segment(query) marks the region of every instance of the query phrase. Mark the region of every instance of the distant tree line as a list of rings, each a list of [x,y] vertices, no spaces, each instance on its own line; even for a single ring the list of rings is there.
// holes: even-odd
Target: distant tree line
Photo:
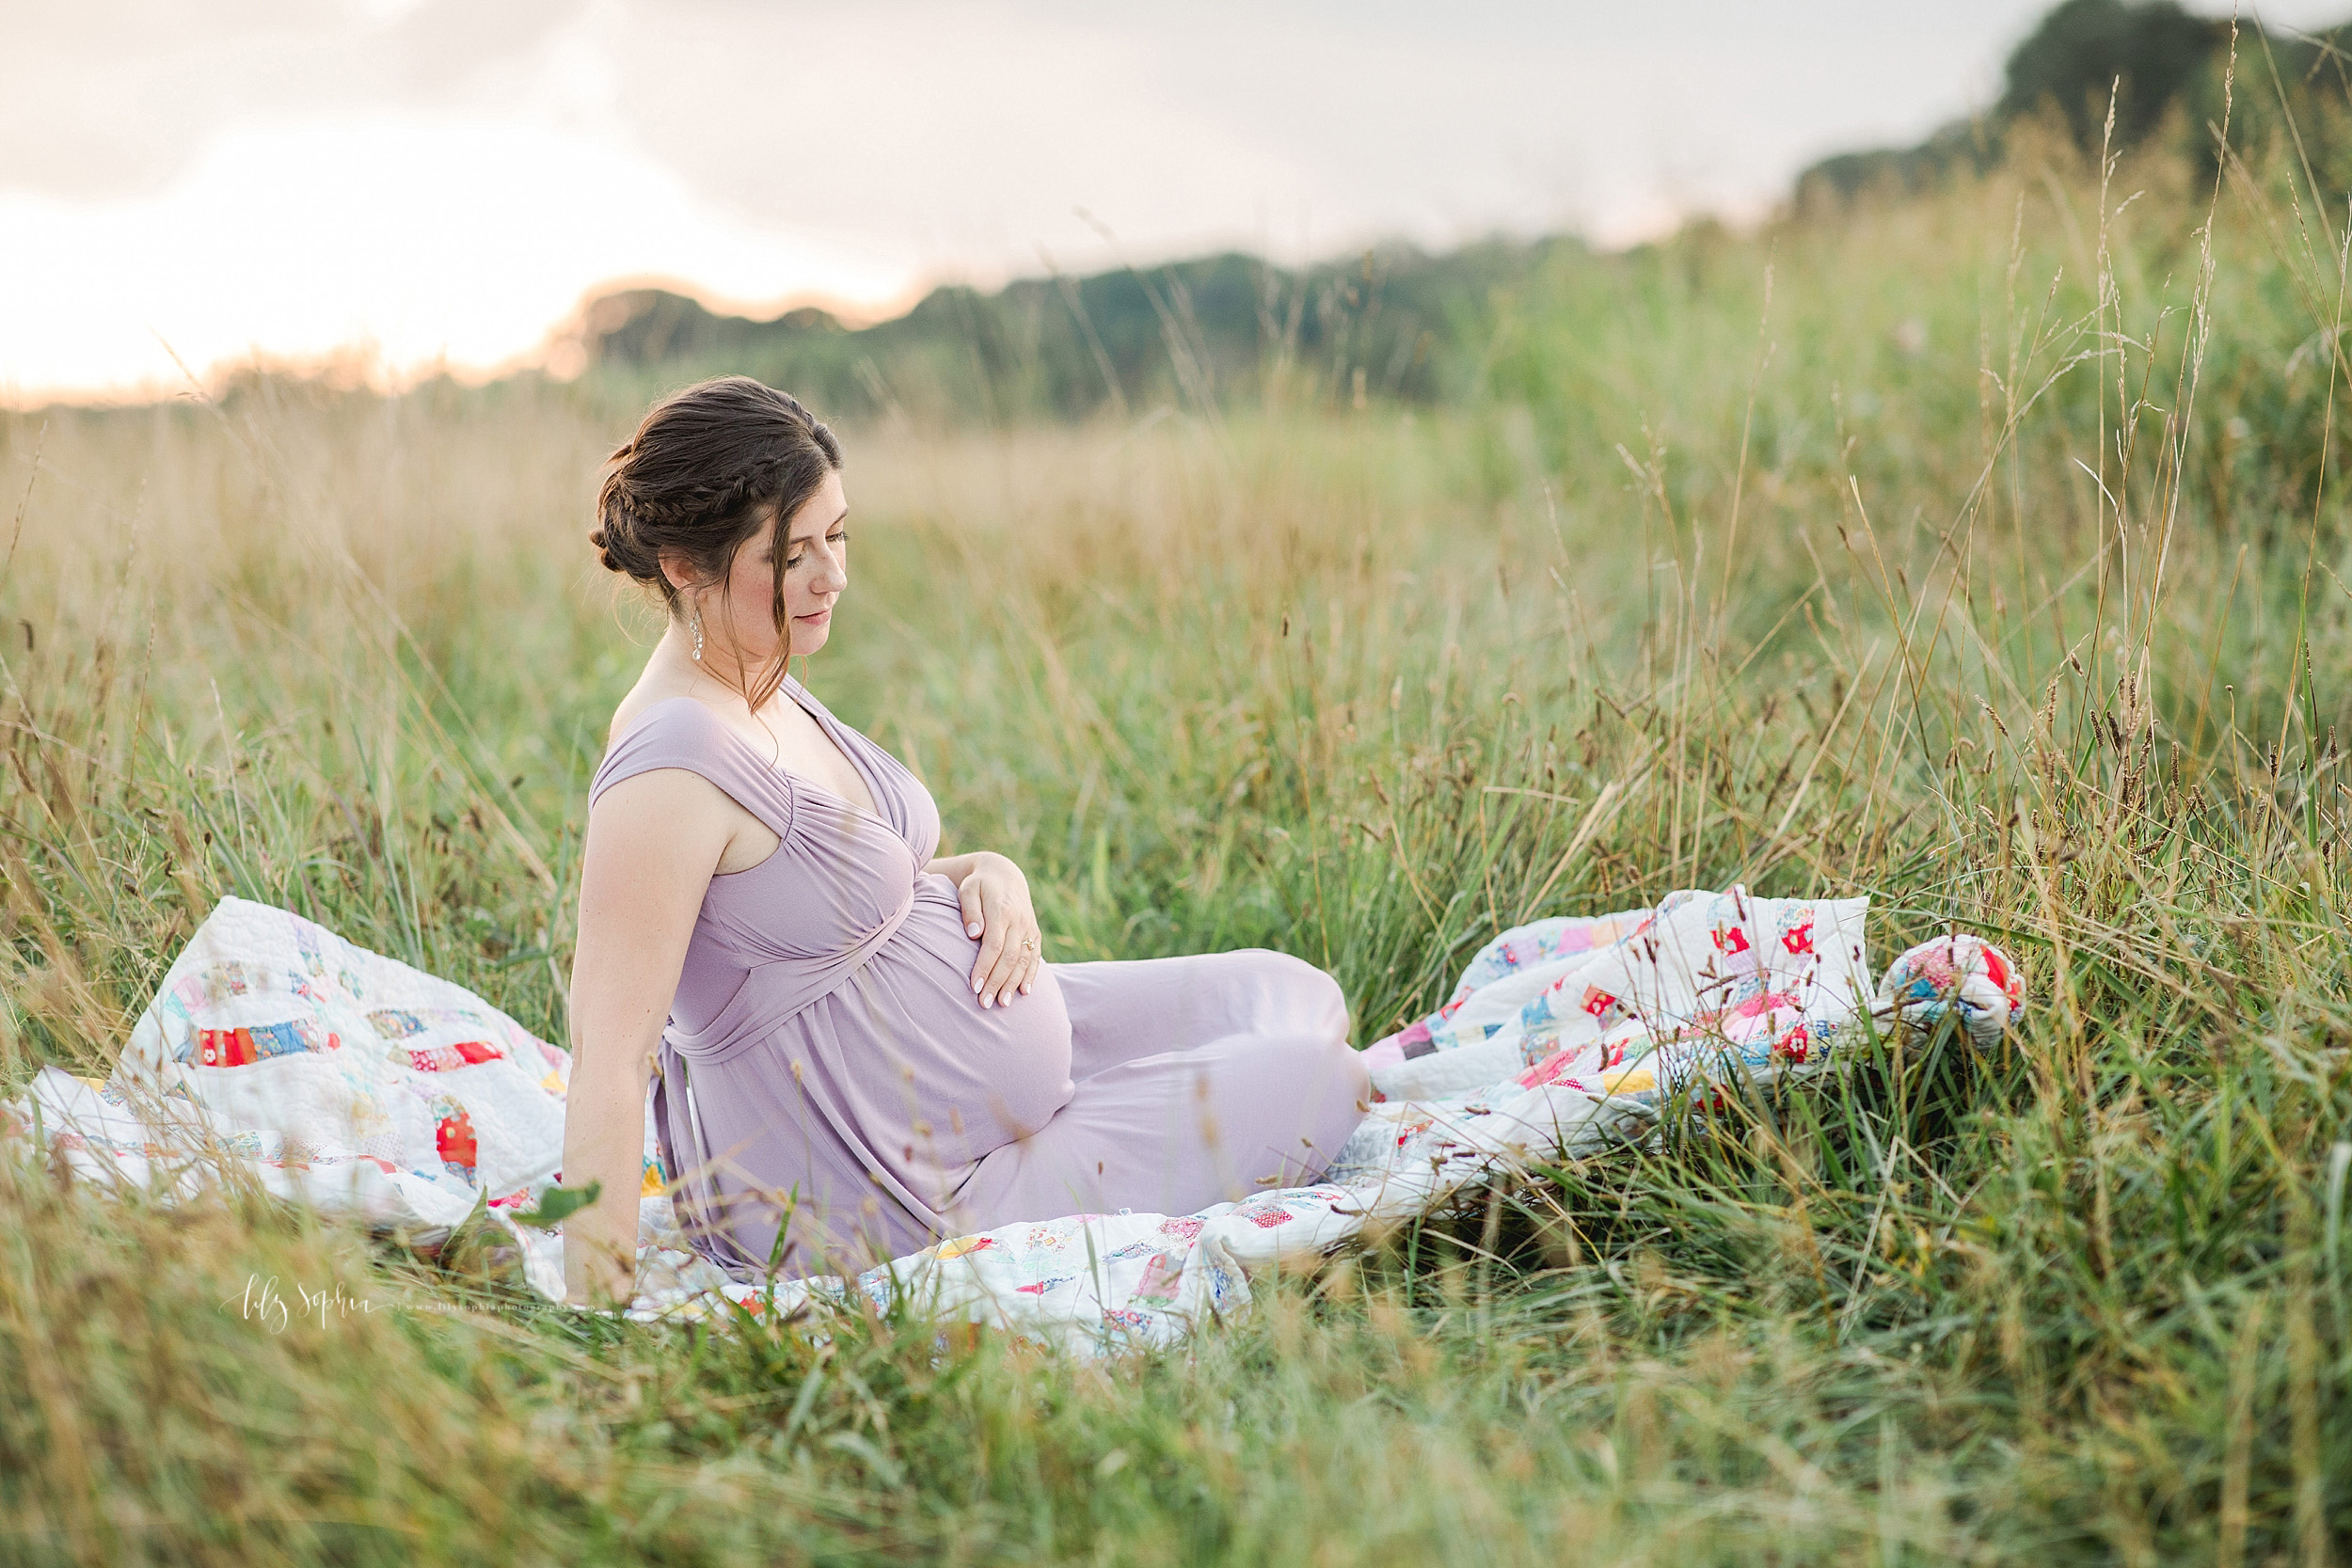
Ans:
[[[1343,261],[1294,270],[1234,252],[1152,267],[1017,281],[992,294],[958,285],[936,288],[905,315],[854,331],[822,309],[799,309],[767,322],[714,313],[679,293],[642,289],[602,296],[584,308],[578,343],[589,365],[605,375],[679,377],[737,371],[791,388],[816,407],[866,418],[900,410],[930,418],[1082,417],[1104,409],[1139,417],[1158,406],[1206,408],[1237,394],[1325,402],[1433,401],[1452,394],[1457,344],[1477,330],[1490,293],[1532,276],[1577,241],[1561,238],[1534,242],[1491,241],[1437,257],[1401,245],[1378,246]]]
[[[2016,122],[2036,114],[2055,114],[2078,150],[2089,156],[2140,147],[2163,130],[2176,108],[2185,151],[2211,161],[2217,151],[2210,129],[2221,117],[2224,69],[2231,46],[2232,22],[2194,15],[2171,0],[2064,0],[2015,48],[2006,63],[2004,91],[1991,109],[1942,127],[1915,147],[1862,150],[1826,158],[1800,174],[1795,194],[1800,212],[1845,202],[1870,192],[1906,194],[1923,190],[1961,170],[1982,171],[2000,161]],[[2298,36],[2266,35],[2255,21],[2237,22],[2237,79],[2232,105],[2232,142],[2242,148],[2281,129],[2281,114],[2292,114],[2318,165],[2352,170],[2352,139],[2344,135],[2342,106],[2352,82],[2344,49],[2352,44],[2352,24]]]

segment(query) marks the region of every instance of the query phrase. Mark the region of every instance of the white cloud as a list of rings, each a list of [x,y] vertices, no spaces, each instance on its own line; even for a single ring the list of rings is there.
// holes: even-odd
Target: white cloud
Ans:
[[[500,0],[492,6],[459,0],[75,0],[71,4],[25,5],[9,11],[0,71],[0,188],[87,200],[161,192],[187,171],[214,136],[237,123],[321,114],[457,110],[495,103],[532,73],[537,56],[582,13],[584,0]]]

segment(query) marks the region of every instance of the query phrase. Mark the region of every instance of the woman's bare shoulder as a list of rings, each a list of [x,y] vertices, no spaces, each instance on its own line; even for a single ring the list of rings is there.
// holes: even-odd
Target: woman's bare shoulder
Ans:
[[[711,705],[691,692],[649,681],[632,689],[615,708],[606,763],[591,797],[591,819],[604,823],[602,839],[616,843],[644,839],[654,848],[683,834],[695,845],[687,858],[705,871],[733,872],[764,860],[781,845],[781,835],[759,816],[745,806],[709,769],[713,734],[736,728]],[[637,737],[638,752],[623,761],[616,755],[624,737]],[[715,866],[704,863],[702,850],[708,849]]]
[[[651,709],[666,702],[690,696],[684,689],[665,681],[642,680],[627,693],[616,706],[606,735],[608,750],[613,742],[626,734]]]
[[[717,785],[691,769],[671,763],[647,766],[649,758],[642,754],[649,744],[654,753],[677,750],[679,724],[691,725],[702,705],[662,682],[643,679],[617,705],[607,733],[606,757],[591,788],[591,813],[605,800],[618,795],[632,815],[649,808],[659,811],[683,803],[702,803],[707,796],[715,806],[722,794]],[[644,721],[666,704],[672,710],[660,716],[663,730],[658,734],[645,730]],[[634,736],[628,754],[623,752],[624,742]]]

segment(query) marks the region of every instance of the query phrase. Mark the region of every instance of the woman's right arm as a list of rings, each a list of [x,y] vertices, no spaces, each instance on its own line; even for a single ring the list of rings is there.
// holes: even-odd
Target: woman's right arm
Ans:
[[[661,768],[621,780],[599,796],[591,811],[583,846],[575,959],[569,993],[572,1065],[566,1100],[562,1184],[568,1189],[600,1181],[600,1197],[563,1220],[566,1299],[579,1304],[626,1306],[633,1295],[646,1089],[697,915],[711,878],[735,831],[717,785],[688,770]]]

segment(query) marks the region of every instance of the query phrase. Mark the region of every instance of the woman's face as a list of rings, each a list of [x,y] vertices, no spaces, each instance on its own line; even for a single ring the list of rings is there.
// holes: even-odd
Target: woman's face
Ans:
[[[725,585],[707,599],[703,613],[707,637],[727,637],[739,667],[747,673],[766,667],[781,652],[772,611],[776,579],[776,551],[784,551],[783,593],[791,628],[791,654],[801,655],[818,652],[827,641],[833,610],[847,584],[847,501],[838,470],[829,471],[809,499],[783,524],[747,541],[737,552]]]

